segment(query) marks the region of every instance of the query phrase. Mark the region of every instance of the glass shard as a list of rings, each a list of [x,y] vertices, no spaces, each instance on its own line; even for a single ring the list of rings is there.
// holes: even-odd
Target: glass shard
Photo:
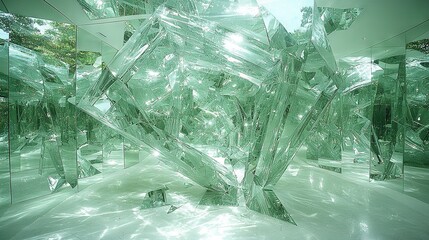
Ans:
[[[181,207],[182,206],[177,206],[179,207],[172,205],[167,212],[167,214],[169,214],[175,211]]]
[[[58,177],[54,178],[54,177],[49,176],[47,180],[48,180],[49,187],[51,191],[51,192],[55,192],[59,189],[65,184],[67,183],[65,179],[66,178]]]
[[[146,209],[170,205],[170,204],[167,200],[167,195],[166,191],[169,189],[166,187],[163,188],[147,192],[146,195],[143,200],[141,207],[141,209]]]

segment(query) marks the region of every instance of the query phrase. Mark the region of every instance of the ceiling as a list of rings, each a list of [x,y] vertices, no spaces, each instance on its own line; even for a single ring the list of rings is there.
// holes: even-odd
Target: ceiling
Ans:
[[[358,0],[316,0],[319,7],[348,8],[363,8],[362,13],[349,29],[333,32],[329,36],[332,49],[336,58],[355,56],[367,56],[380,57],[394,54],[393,47],[403,47],[405,42],[413,41],[418,38],[429,37],[429,0],[423,0]],[[77,1],[65,0],[0,0],[0,10],[5,12],[75,24],[78,28],[78,35],[81,34],[80,38],[87,40],[81,42],[78,47],[83,50],[89,50],[101,47],[95,42],[100,41],[118,50],[123,44],[123,34],[126,20],[147,18],[147,15],[142,15],[94,20],[89,19]],[[292,2],[301,0],[260,0],[283,24],[285,22],[287,10],[285,9],[286,1]]]

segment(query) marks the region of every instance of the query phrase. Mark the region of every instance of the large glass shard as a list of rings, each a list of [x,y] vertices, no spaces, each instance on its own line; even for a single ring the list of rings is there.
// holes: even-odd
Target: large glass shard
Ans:
[[[277,199],[272,189],[284,172],[303,142],[317,122],[319,118],[333,98],[337,88],[334,83],[340,83],[339,78],[336,74],[336,65],[326,40],[326,35],[317,11],[311,4],[302,8],[300,12],[293,13],[303,20],[301,26],[291,26],[293,41],[276,42],[277,46],[286,47],[283,45],[294,44],[282,53],[282,61],[279,65],[279,75],[274,75],[276,86],[267,86],[261,97],[261,101],[255,114],[253,125],[256,129],[254,135],[256,139],[250,153],[243,185],[247,206],[256,211],[287,221],[293,222],[281,203]],[[276,31],[268,30],[273,33],[271,40],[273,41],[276,36],[289,36],[285,29],[280,28]],[[285,214],[268,213],[270,209],[274,209]],[[300,17],[303,13],[307,17]],[[272,22],[272,18],[266,18]],[[313,25],[308,23],[313,21]]]
[[[335,95],[340,78],[317,8],[311,3],[302,11],[293,13],[300,17],[306,16],[299,28],[286,30],[267,10],[260,11],[255,1],[229,2],[214,1],[206,6],[196,3],[194,8],[170,3],[157,9],[153,15],[137,29],[103,72],[95,84],[90,87],[78,104],[80,108],[120,134],[128,141],[143,147],[150,146],[152,154],[171,167],[207,189],[200,204],[236,205],[238,181],[236,174],[245,171],[242,186],[247,206],[253,210],[288,221],[294,222],[272,190],[299,148]],[[232,16],[239,23],[233,24],[226,18]],[[229,6],[247,7],[239,11]],[[239,20],[252,24],[241,24]]]

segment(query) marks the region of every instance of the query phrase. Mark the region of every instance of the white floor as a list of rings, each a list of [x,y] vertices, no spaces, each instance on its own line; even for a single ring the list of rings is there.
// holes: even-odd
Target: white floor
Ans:
[[[81,181],[79,191],[68,189],[51,195],[16,204],[4,209],[0,209],[0,239],[390,239],[429,239],[429,205],[386,186],[359,178],[350,178],[354,175],[332,172],[295,161],[277,185],[276,192],[296,222],[297,226],[259,214],[242,207],[215,207],[197,206],[198,202],[205,190],[166,168],[154,159],[146,159],[145,161],[127,169]],[[165,186],[169,187],[168,196],[175,205],[182,207],[167,215],[168,206],[144,210],[140,209],[144,194],[148,191]]]

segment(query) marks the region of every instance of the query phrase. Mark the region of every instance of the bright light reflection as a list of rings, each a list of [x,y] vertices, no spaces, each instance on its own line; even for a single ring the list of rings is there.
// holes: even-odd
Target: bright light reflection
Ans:
[[[230,51],[235,51],[243,49],[238,45],[243,42],[243,37],[242,35],[237,33],[232,33],[234,34],[229,34],[227,38],[225,38],[223,42],[226,49]]]
[[[96,2],[97,8],[101,8],[103,4],[103,1],[101,0],[99,0]]]
[[[108,162],[107,160],[107,165],[111,166],[118,165],[120,165],[114,160],[109,160]]]
[[[368,232],[368,225],[364,222],[362,222],[359,224],[362,231],[364,232]]]
[[[157,150],[153,150],[151,154],[152,154],[152,156],[156,157],[160,156],[160,152]]]
[[[230,39],[237,43],[241,43],[243,40],[243,36],[241,34],[237,33],[232,33],[234,34],[230,34],[229,37]]]
[[[92,213],[97,210],[95,208],[87,207],[82,207],[78,213],[77,212],[78,216],[90,216],[94,215]]]
[[[299,172],[299,167],[291,166],[289,166],[289,169],[288,167],[287,171],[291,176],[297,176]],[[310,181],[312,181],[311,179]]]
[[[160,75],[160,73],[155,71],[149,70],[148,73],[148,75],[152,77],[156,77]]]
[[[234,170],[237,180],[240,182],[243,180],[245,173],[244,169],[242,168],[238,169],[236,169]]]
[[[236,63],[240,63],[242,62],[232,57],[230,57],[226,56],[226,58],[229,62]]]
[[[239,6],[236,11],[238,14],[245,15],[257,16],[259,13],[259,8],[255,6]]]
[[[105,229],[104,229],[100,236],[100,239],[102,239],[108,231],[108,228],[107,228]]]

